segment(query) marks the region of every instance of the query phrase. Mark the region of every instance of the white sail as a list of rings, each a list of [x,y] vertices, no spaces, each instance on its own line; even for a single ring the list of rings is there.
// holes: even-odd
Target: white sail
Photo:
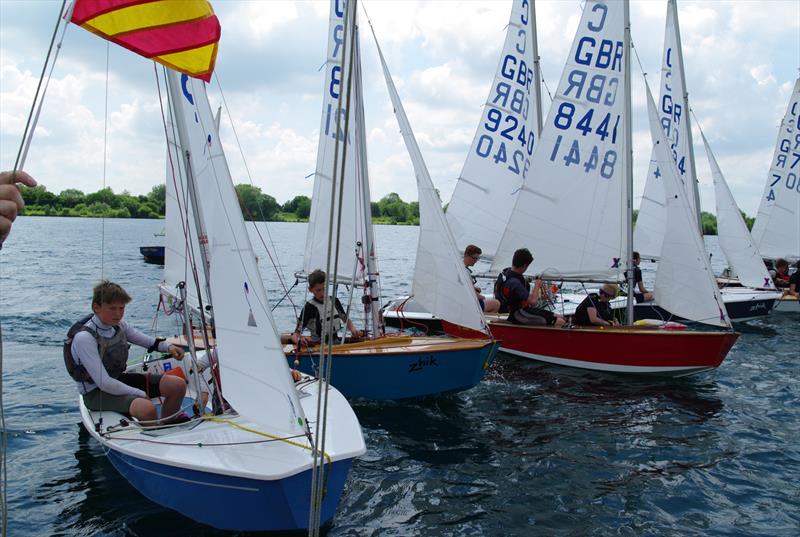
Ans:
[[[356,245],[358,241],[364,242],[366,220],[372,215],[364,214],[364,204],[360,202],[361,191],[357,183],[358,166],[355,151],[355,129],[349,128],[348,140],[343,140],[346,121],[352,126],[355,119],[353,103],[347,104],[348,92],[343,82],[350,79],[350,47],[344,35],[345,30],[344,12],[346,2],[333,1],[330,6],[328,55],[325,67],[325,83],[323,95],[323,105],[311,208],[305,246],[304,271],[308,273],[316,269],[326,269],[328,256],[329,231],[333,227],[334,234],[338,224],[336,219],[331,223],[331,199],[334,198],[334,205],[338,207],[340,199],[340,189],[333,189],[333,169],[341,170],[341,161],[345,159],[344,184],[341,193],[341,235],[336,272],[342,277],[351,278],[356,261]],[[342,67],[342,55],[348,55],[344,62],[344,73]],[[335,265],[332,259],[331,268]]]
[[[774,284],[767,270],[760,253],[747,227],[719,166],[704,135],[701,130],[702,138],[711,170],[715,188],[716,207],[718,238],[720,245],[728,261],[745,287],[775,289]]]
[[[166,165],[165,198],[165,254],[164,277],[162,288],[164,292],[173,297],[179,296],[176,286],[181,282],[186,282],[187,300],[192,307],[198,307],[198,287],[200,290],[204,305],[208,305],[205,272],[202,266],[202,259],[194,221],[194,216],[187,189],[184,159],[184,150],[193,152],[202,151],[203,146],[182,148],[175,142],[177,135],[174,131],[174,124],[171,119],[166,123],[168,147]],[[196,271],[198,281],[193,280]]]
[[[674,161],[650,90],[647,85],[648,108],[651,135],[657,164],[662,171],[662,179],[666,196],[666,230],[655,280],[654,293],[659,306],[674,314],[690,320],[712,325],[730,327],[730,323],[700,234],[688,196],[679,178],[679,172]]]
[[[282,434],[304,434],[305,420],[272,317],[266,293],[247,232],[208,101],[203,81],[169,71],[169,84],[173,105],[177,108],[176,118],[182,131],[191,139],[191,168],[199,196],[199,204],[206,226],[210,255],[210,284],[214,309],[217,348],[224,396],[240,414],[264,427],[267,432]]]
[[[622,260],[625,243],[622,217],[625,194],[622,170],[623,152],[622,116],[625,100],[623,78],[624,31],[623,24],[623,4],[619,2],[588,1],[585,5],[573,45],[531,163],[535,176],[529,177],[519,193],[511,216],[492,266],[495,271],[509,265],[516,249],[527,246],[535,257],[529,272],[555,278],[594,279],[619,279],[624,269]],[[503,149],[493,143],[488,149],[491,156]]]
[[[780,126],[779,133],[766,184],[752,232],[753,237],[761,254],[768,258],[800,259],[800,129],[798,125],[800,118],[800,77],[795,83],[788,107]]]
[[[484,106],[483,114],[447,210],[447,218],[460,252],[469,244],[477,244],[488,258],[493,258],[508,222],[519,187],[531,171],[531,158],[539,137],[537,126],[541,121],[540,99],[535,98],[540,84],[534,75],[535,33],[532,0],[514,0],[503,50],[489,95]],[[499,147],[506,148],[499,154]]]
[[[412,293],[416,301],[429,312],[441,319],[463,326],[489,333],[473,284],[445,218],[440,199],[434,187],[389,71],[380,47],[375,39],[385,79],[402,135],[413,164],[419,195],[420,230],[412,288]]]
[[[684,72],[676,5],[674,0],[670,0],[667,9],[663,56],[661,74],[660,97],[657,108],[660,122],[669,145],[669,150],[680,174],[680,179],[686,191],[695,222],[699,221],[699,210],[697,192],[697,182],[691,138],[689,111],[685,109],[686,84],[684,78]],[[643,257],[656,258],[660,255],[666,220],[664,197],[664,189],[661,176],[664,172],[657,164],[654,149],[651,158],[647,177],[634,231],[634,246]]]

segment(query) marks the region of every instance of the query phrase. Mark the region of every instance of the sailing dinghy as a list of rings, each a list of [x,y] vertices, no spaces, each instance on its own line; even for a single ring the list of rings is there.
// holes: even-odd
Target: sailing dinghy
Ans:
[[[213,382],[209,373],[199,374],[202,356],[188,355],[181,363],[172,359],[149,359],[129,365],[128,371],[154,373],[178,372],[190,382],[183,408],[198,410],[194,420],[173,426],[144,424],[112,411],[90,411],[78,397],[82,423],[120,473],[145,496],[196,521],[220,529],[242,531],[306,530],[332,521],[353,459],[366,451],[359,423],[345,398],[333,388],[307,378],[296,384],[286,363],[251,244],[248,237],[202,81],[166,68],[170,122],[178,130],[171,144],[178,146],[180,192],[190,191],[193,220],[178,219],[188,227],[167,231],[184,239],[182,254],[187,263],[180,288],[191,287],[194,298],[204,297],[216,331],[216,341],[208,351],[218,358],[219,373]],[[219,25],[208,1],[197,1],[147,3],[172,24],[194,25],[192,36],[203,40],[202,31],[219,37]],[[64,18],[120,43],[108,32],[137,14],[123,8],[105,10],[92,1],[77,1]],[[203,396],[214,382],[218,395],[224,382],[226,409],[213,415]],[[312,481],[324,485],[325,493],[312,503]],[[200,253],[186,238],[192,236],[202,248],[202,263],[197,260]],[[204,290],[191,275],[203,272]],[[319,414],[318,398],[320,393],[328,397]],[[192,73],[207,79],[211,69]],[[211,61],[216,56],[216,39],[212,42]],[[186,317],[190,307],[175,309]],[[186,293],[174,290],[188,304]],[[122,44],[133,35],[129,31],[121,40]],[[182,54],[171,54],[170,60],[177,61]]]
[[[380,310],[380,281],[371,216],[359,40],[357,31],[355,1],[342,2],[333,0],[330,7],[328,56],[317,162],[304,261],[304,274],[327,266],[328,281],[337,280],[362,289],[367,339],[332,346],[331,382],[346,396],[380,400],[418,397],[469,389],[481,381],[499,346],[490,336],[468,274],[457,253],[454,241],[447,227],[441,205],[407,123],[400,119],[401,104],[390,86],[390,93],[414,167],[419,192],[420,230],[413,290],[435,314],[480,333],[478,338],[386,336]],[[318,374],[320,346],[308,349],[289,345],[285,349],[287,356],[303,373]],[[328,234],[333,225],[341,229],[340,248],[329,240]],[[341,206],[341,218],[334,219],[331,208]],[[331,249],[331,263],[326,264],[325,253]],[[331,176],[334,163],[340,168]]]
[[[618,281],[623,278],[624,260],[628,258],[629,276],[632,281],[632,253],[630,201],[632,194],[630,78],[630,46],[628,2],[588,1],[585,5],[573,45],[530,166],[536,172],[528,176],[519,193],[491,269],[499,272],[518,248],[529,247],[535,257],[529,271],[555,281]],[[650,105],[652,137],[659,150],[658,159],[669,172],[667,181],[671,195],[667,205],[667,221],[671,231],[664,245],[656,281],[656,292],[668,297],[669,305],[688,319],[708,321],[728,331],[671,330],[637,326],[558,329],[517,325],[504,321],[490,321],[490,328],[505,352],[554,364],[611,372],[674,376],[689,375],[718,367],[739,335],[731,331],[694,217],[690,216],[690,203],[679,181],[654,106]]]
[[[712,172],[715,191],[719,243],[728,263],[739,276],[743,287],[723,287],[721,294],[729,318],[736,323],[763,317],[770,313],[780,296],[769,278],[756,246],[747,228],[707,142],[703,137]],[[686,190],[691,212],[698,228],[702,230],[698,185],[690,114],[676,0],[668,0],[658,113],[683,186]],[[634,245],[644,258],[659,259],[665,233],[667,233],[663,181],[664,170],[658,165],[654,147],[634,232]],[[656,295],[655,301],[636,305],[636,318],[659,318],[667,320],[684,320],[658,305],[660,296]]]

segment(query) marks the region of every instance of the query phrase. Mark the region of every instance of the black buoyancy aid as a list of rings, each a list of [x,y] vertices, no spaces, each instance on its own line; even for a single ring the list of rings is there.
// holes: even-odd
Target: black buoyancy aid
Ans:
[[[530,291],[530,285],[523,275],[513,271],[512,267],[507,267],[501,272],[496,280],[494,287],[494,294],[496,299],[501,303],[501,307],[506,311],[510,311],[514,309],[519,309],[519,304],[511,304],[508,295],[507,284],[510,280],[515,278],[521,281],[526,290]]]
[[[96,339],[98,346],[98,353],[105,368],[110,377],[117,378],[124,372],[127,366],[128,352],[129,347],[125,331],[118,327],[114,327],[114,335],[108,338],[102,336],[85,324],[94,316],[88,315],[71,326],[63,345],[63,353],[65,366],[69,375],[78,382],[94,382],[82,364],[76,362],[72,354],[71,347],[75,336],[80,332],[89,332]]]

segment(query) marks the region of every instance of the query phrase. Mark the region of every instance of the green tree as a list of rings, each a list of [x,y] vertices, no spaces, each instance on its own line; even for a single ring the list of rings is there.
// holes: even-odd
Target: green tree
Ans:
[[[58,199],[56,195],[48,191],[45,186],[41,185],[29,188],[27,187],[23,188],[21,192],[26,205],[49,206],[55,206]]]
[[[704,235],[717,235],[717,223],[715,215],[704,211],[701,214],[701,222]]]
[[[166,193],[166,188],[165,184],[156,184],[146,196],[150,205],[158,214],[163,216],[165,215]]]
[[[270,221],[274,218],[280,207],[274,197],[264,194],[259,187],[246,184],[241,184],[235,186],[241,208],[246,219],[263,220]]]
[[[96,204],[103,204],[111,208],[119,208],[121,205],[119,198],[115,195],[110,187],[106,187],[94,193],[86,195],[85,202],[90,207]]]
[[[59,200],[60,206],[65,207],[73,207],[80,203],[84,201],[85,195],[82,191],[75,189],[64,189],[59,195]]]
[[[748,230],[752,231],[752,226],[753,228],[755,218],[752,218],[748,216],[742,211],[740,211],[743,219],[746,225]]]

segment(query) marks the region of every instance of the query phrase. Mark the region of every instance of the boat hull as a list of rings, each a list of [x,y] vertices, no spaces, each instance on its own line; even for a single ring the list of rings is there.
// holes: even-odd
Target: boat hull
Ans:
[[[520,356],[558,365],[608,372],[675,377],[691,375],[718,367],[739,336],[733,332],[702,332],[676,331],[634,327],[616,328],[576,328],[570,329],[516,325],[506,322],[492,322],[489,326],[495,338],[502,340],[502,351]]]
[[[479,383],[496,355],[500,343],[487,339],[462,340],[455,338],[411,338],[398,337],[389,339],[383,344],[368,342],[335,346],[331,372],[331,384],[347,397],[377,400],[396,400],[462,391],[473,387]],[[286,349],[290,367],[294,366],[295,358],[299,358],[298,369],[304,373],[316,375],[319,359],[318,351],[300,353],[298,357],[293,350]]]
[[[114,466],[136,489],[153,502],[174,510],[194,520],[218,529],[242,531],[272,531],[307,530],[309,521],[309,501],[302,500],[310,497],[312,471],[308,470],[279,480],[267,481],[215,474],[156,463],[130,456],[105,445],[108,458]],[[321,512],[323,524],[329,523],[334,515],[353,459],[336,461],[331,465]]]
[[[141,246],[140,249],[140,253],[144,258],[145,262],[150,263],[163,265],[165,262],[165,246]]]
[[[800,313],[800,301],[796,298],[789,296],[785,296],[780,299],[776,301],[776,304],[774,310],[775,312],[784,313]]]
[[[777,299],[774,295],[763,298],[752,297],[740,300],[725,300],[724,302],[729,319],[733,322],[743,322],[757,319],[765,317],[774,309]],[[655,304],[641,303],[635,305],[634,312],[635,320],[646,319],[659,319],[667,321],[687,321],[683,318],[672,314],[666,310]]]

